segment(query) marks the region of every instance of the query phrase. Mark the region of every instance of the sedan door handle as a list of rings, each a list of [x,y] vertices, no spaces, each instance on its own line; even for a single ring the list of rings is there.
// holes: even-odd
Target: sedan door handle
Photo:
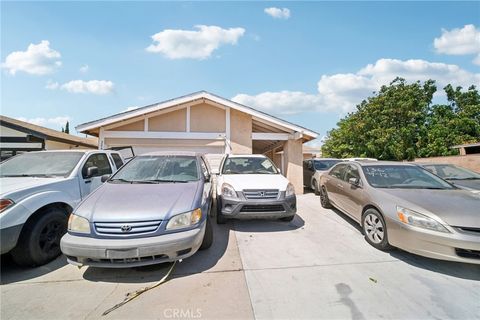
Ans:
[[[343,188],[343,185],[339,184],[337,184],[338,189],[339,188]]]

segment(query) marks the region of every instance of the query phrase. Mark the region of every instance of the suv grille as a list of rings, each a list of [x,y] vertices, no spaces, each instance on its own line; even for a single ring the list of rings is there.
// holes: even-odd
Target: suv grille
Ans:
[[[240,211],[243,212],[281,212],[285,211],[283,205],[244,205],[241,209]]]
[[[243,193],[246,199],[250,200],[267,199],[277,199],[279,194],[279,190],[277,189],[268,189],[264,190],[244,190]]]
[[[161,223],[161,220],[157,220],[153,221],[129,222],[94,222],[96,232],[99,234],[108,235],[135,235],[149,233],[156,231]]]

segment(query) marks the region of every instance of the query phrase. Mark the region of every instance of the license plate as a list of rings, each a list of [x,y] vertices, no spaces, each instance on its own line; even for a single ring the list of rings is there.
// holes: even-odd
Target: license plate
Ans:
[[[114,250],[110,249],[106,251],[106,254],[107,258],[112,259],[117,259],[134,258],[139,256],[139,253],[137,248],[133,249],[131,249],[121,250],[122,249]]]

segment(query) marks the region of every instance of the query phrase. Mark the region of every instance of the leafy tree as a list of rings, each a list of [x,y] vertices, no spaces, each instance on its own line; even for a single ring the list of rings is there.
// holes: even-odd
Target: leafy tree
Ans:
[[[69,133],[69,122],[67,121],[65,126],[65,130],[63,132],[67,133],[68,135]]]

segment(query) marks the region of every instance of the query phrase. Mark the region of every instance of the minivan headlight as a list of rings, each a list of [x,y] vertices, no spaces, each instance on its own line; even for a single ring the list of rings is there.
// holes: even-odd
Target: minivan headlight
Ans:
[[[224,197],[233,198],[237,198],[237,195],[235,190],[231,185],[227,183],[223,183],[221,189],[221,193]]]
[[[412,210],[398,206],[397,207],[397,215],[400,221],[406,224],[417,227],[436,231],[448,233],[450,232],[446,227],[439,222],[431,218]]]
[[[295,190],[293,184],[289,183],[287,186],[285,196],[287,197],[295,195]]]
[[[188,227],[197,223],[201,220],[202,216],[202,212],[200,208],[199,208],[192,211],[180,214],[172,217],[167,224],[166,229],[167,230],[182,228]]]
[[[0,199],[0,213],[4,211],[13,205],[14,205],[14,201],[9,199]]]
[[[86,218],[73,214],[71,214],[68,221],[68,231],[70,231],[78,233],[90,233],[90,226],[89,222]]]

